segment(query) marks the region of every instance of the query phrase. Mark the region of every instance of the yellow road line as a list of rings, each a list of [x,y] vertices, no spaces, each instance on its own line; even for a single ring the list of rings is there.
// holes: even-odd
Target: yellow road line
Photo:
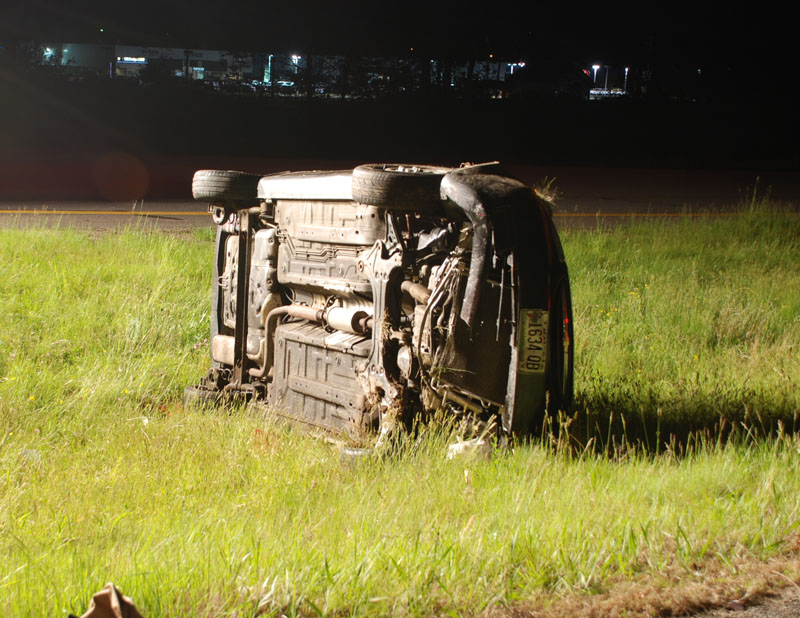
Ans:
[[[127,216],[209,216],[209,212],[203,211],[111,211],[87,210],[59,210],[37,209],[0,209],[0,214],[35,215],[104,215],[113,216],[118,215]],[[712,213],[700,212],[580,212],[573,213],[553,213],[553,217],[569,217],[573,218],[588,217],[643,217],[647,218],[660,217],[730,217],[742,214],[738,212],[718,212]]]
[[[598,212],[596,213],[553,213],[553,217],[728,217],[740,214],[736,212],[712,213],[706,213],[700,212],[696,213],[688,212],[667,213],[637,212]]]
[[[611,213],[607,212],[587,213],[553,213],[553,217],[571,217],[575,218],[586,217],[596,217],[600,218],[607,217],[627,217],[632,218],[636,217],[647,218],[670,218],[691,217],[695,218],[718,217],[735,217],[746,213],[742,212],[680,212],[673,213],[629,212],[615,212]],[[800,215],[800,212],[792,212],[784,214]]]
[[[106,211],[84,210],[75,210],[21,209],[8,210],[0,209],[0,214],[10,214],[41,215],[45,214],[52,215],[113,215],[144,216],[172,216],[176,215],[185,216],[210,216],[208,212],[186,211],[187,212],[177,211]]]

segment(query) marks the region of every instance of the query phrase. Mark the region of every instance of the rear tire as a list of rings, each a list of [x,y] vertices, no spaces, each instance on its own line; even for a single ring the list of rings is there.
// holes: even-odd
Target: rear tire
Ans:
[[[194,199],[211,203],[219,203],[231,201],[257,201],[257,188],[261,175],[229,170],[197,170],[194,175],[192,183],[192,192]]]
[[[441,204],[440,187],[442,176],[452,170],[442,167],[407,164],[368,164],[355,167],[352,177],[352,192],[353,200],[360,203],[381,207],[391,211],[406,212],[422,210],[437,206]]]

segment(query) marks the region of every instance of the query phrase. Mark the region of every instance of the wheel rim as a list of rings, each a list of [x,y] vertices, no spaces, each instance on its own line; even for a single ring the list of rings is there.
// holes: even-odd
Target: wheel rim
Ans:
[[[392,173],[409,174],[434,175],[439,175],[449,172],[448,168],[434,166],[410,164],[381,164],[378,169],[383,171]]]

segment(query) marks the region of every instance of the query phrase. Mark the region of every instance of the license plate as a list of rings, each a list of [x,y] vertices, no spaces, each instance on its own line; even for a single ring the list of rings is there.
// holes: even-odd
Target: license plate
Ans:
[[[535,309],[522,309],[520,313],[519,328],[519,354],[518,373],[541,374],[546,372],[549,312]]]

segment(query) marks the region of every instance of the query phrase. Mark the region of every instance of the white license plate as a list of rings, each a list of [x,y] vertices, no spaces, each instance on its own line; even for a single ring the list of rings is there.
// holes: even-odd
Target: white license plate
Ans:
[[[520,313],[519,328],[519,354],[518,373],[541,374],[546,373],[549,312],[536,309],[522,309]]]

